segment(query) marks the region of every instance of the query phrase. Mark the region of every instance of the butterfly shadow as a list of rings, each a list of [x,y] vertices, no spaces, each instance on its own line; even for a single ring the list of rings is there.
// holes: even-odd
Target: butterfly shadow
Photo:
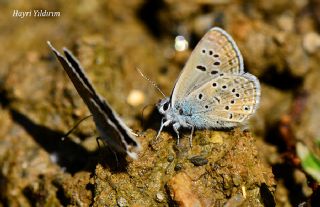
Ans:
[[[136,118],[138,118],[138,119],[141,123],[143,131],[144,131],[151,128],[152,129],[157,130],[155,131],[159,130],[160,126],[159,123],[161,123],[161,120],[163,116],[159,113],[156,107],[153,107],[152,111],[151,112],[148,116],[144,116],[143,110],[140,116]],[[144,110],[146,108],[145,106]]]
[[[14,109],[10,109],[10,113],[12,118],[14,122],[23,127],[30,136],[46,151],[51,155],[56,157],[57,159],[56,163],[67,171],[73,174],[81,170],[88,170],[90,171],[94,169],[92,165],[88,167],[88,165],[94,154],[90,152],[80,145],[67,138],[65,139],[60,139],[64,136],[63,132],[53,130],[45,126],[37,124],[25,115],[18,111]]]
[[[128,171],[127,170],[128,163],[126,159],[126,154],[121,153],[114,151],[108,146],[104,144],[103,141],[98,138],[97,137],[97,142],[99,142],[98,147],[99,155],[97,161],[97,163],[101,164],[104,168],[108,168],[112,173],[124,172]],[[101,145],[102,142],[103,144]]]
[[[66,134],[60,131],[53,130],[45,126],[37,124],[25,115],[18,111],[14,109],[10,109],[11,116],[15,123],[16,123],[23,127],[30,136],[46,151],[51,155],[54,155],[57,159],[56,163],[63,168],[68,172],[72,174],[83,170],[91,172],[95,170],[96,165],[99,163],[104,167],[108,168],[115,172],[122,171],[126,170],[127,162],[124,155],[113,152],[108,146],[104,145],[100,145],[100,148],[95,151],[91,152],[84,148],[84,147],[68,138],[62,139],[62,137]]]

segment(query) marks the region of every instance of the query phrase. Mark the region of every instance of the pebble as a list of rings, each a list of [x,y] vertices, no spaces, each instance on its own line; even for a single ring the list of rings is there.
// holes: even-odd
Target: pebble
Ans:
[[[201,156],[195,156],[189,159],[191,163],[192,163],[196,166],[200,166],[205,165],[208,163],[208,160],[205,158]]]
[[[167,184],[169,192],[170,192],[169,195],[173,201],[177,204],[177,206],[185,207],[190,206],[195,207],[199,207],[203,206],[200,201],[198,197],[198,193],[195,189],[194,191],[192,184],[192,180],[184,173],[179,173],[169,180]]]
[[[235,174],[233,178],[232,179],[235,186],[239,186],[241,183],[242,178],[241,177],[239,174]]]
[[[172,162],[174,159],[174,155],[170,154],[169,156],[168,154],[167,160],[168,162]]]
[[[185,38],[185,37],[181,35],[177,35],[179,36],[176,36],[175,41],[175,50],[180,52],[183,51],[187,50],[188,48],[188,42]]]
[[[243,202],[244,204],[245,199],[241,194],[237,194],[233,196],[226,202],[227,203],[223,206],[226,207],[231,207],[242,206]]]
[[[279,16],[278,20],[277,18],[277,23],[280,28],[284,31],[288,32],[292,32],[294,29],[295,24],[293,23],[295,23],[294,14],[290,12],[288,12],[284,14]]]
[[[231,181],[231,177],[229,175],[225,174],[223,176],[224,189],[230,189],[232,186]]]
[[[140,105],[144,103],[145,99],[145,95],[142,91],[138,90],[132,90],[129,94],[127,98],[127,103],[130,105],[135,107]]]
[[[180,171],[183,167],[181,163],[177,163],[174,169],[176,171]]]
[[[308,53],[312,54],[316,52],[316,51],[320,49],[320,35],[314,32],[310,32],[306,34],[305,34],[303,38],[303,47]]]
[[[117,203],[119,207],[124,207],[128,206],[128,204],[125,198],[121,197],[117,199]]]
[[[156,201],[159,202],[163,202],[164,201],[164,197],[165,197],[163,193],[162,192],[158,192],[156,195]]]

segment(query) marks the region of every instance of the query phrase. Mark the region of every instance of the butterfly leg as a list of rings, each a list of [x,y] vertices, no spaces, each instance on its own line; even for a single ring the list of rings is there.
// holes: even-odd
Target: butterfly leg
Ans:
[[[133,134],[135,136],[139,136],[139,134],[134,132],[132,129],[129,129],[132,135]]]
[[[165,120],[165,118],[162,118],[161,123],[161,125],[156,137],[156,141],[160,135],[161,132],[164,126],[168,126],[170,123],[170,121],[169,120]]]
[[[173,124],[173,128],[177,135],[177,145],[179,145],[179,141],[180,137],[179,135],[179,131],[178,131],[180,127],[180,124],[177,122]]]
[[[96,137],[96,140],[99,150],[101,149],[99,142],[99,140],[104,144],[105,144],[102,139],[101,137]]]
[[[191,128],[191,133],[189,139],[190,148],[192,148],[192,141],[194,130],[194,126],[190,124],[187,125]]]

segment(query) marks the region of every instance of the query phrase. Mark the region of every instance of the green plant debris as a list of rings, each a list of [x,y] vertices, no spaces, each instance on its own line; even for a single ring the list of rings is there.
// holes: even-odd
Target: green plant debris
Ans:
[[[301,165],[304,170],[317,181],[320,182],[320,159],[309,150],[305,145],[300,142],[299,141],[296,145],[297,154],[298,156],[301,160]]]

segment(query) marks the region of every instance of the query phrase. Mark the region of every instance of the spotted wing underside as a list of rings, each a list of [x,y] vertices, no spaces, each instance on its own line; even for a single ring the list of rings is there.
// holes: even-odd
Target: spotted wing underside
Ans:
[[[179,77],[174,87],[171,99],[172,107],[177,103],[175,102],[180,102],[189,94],[193,91],[200,87],[205,83],[222,74],[240,74],[244,73],[243,68],[243,59],[241,54],[238,48],[232,38],[223,30],[219,28],[215,27],[208,31],[205,35],[200,41],[190,56]]]

